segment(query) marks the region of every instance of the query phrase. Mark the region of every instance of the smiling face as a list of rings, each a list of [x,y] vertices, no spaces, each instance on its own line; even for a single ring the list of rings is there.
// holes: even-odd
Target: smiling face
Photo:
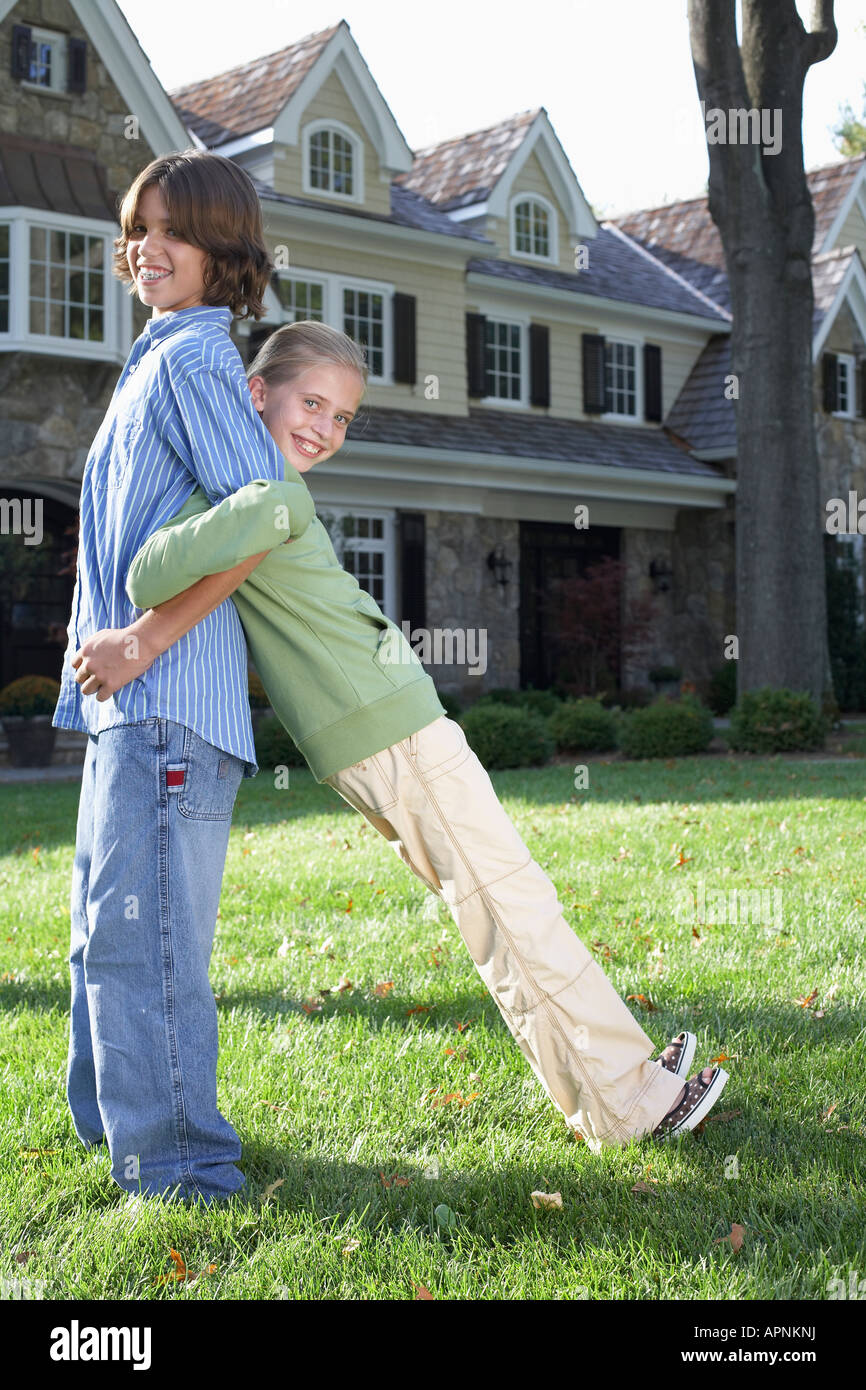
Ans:
[[[298,472],[306,472],[319,462],[333,455],[343,444],[347,427],[358,410],[364,387],[362,379],[352,368],[329,362],[322,362],[308,368],[286,383],[268,385],[261,376],[252,376],[248,383],[254,404],[282,454]]]
[[[127,259],[141,303],[153,308],[152,318],[185,308],[201,305],[204,288],[203,276],[208,252],[182,240],[169,223],[166,206],[158,186],[154,184],[146,187],[139,201],[127,244]]]

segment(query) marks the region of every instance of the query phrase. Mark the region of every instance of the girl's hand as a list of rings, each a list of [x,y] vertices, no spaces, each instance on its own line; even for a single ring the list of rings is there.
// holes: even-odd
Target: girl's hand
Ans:
[[[87,639],[75,654],[71,663],[77,670],[76,680],[81,687],[83,694],[96,696],[98,702],[104,702],[118,690],[147,670],[155,658],[138,632],[129,628],[100,630]]]

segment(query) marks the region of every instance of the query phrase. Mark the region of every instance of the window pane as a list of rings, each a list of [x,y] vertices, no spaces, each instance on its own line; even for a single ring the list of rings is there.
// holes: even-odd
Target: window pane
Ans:
[[[101,310],[96,309],[89,312],[88,329],[88,336],[90,340],[100,341],[104,341],[103,320],[103,315]]]
[[[54,231],[49,233],[50,257],[51,261],[64,265],[66,261],[66,234],[62,232]]]

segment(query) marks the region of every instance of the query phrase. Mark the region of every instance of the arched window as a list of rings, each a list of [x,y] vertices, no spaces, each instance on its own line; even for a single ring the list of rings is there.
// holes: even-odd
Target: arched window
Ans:
[[[519,195],[512,203],[511,228],[511,254],[537,259],[557,260],[555,211],[550,204],[536,195]]]
[[[358,137],[347,127],[333,121],[326,123],[316,123],[305,132],[304,149],[304,191],[359,201],[363,198],[363,167],[362,148]]]

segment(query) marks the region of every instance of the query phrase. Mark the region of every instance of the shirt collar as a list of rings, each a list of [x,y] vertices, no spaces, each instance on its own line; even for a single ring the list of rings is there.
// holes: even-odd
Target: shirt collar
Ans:
[[[150,318],[144,326],[143,333],[151,343],[159,340],[167,336],[191,323],[206,321],[222,328],[228,333],[233,319],[232,310],[227,306],[194,306],[168,313],[155,319]]]

